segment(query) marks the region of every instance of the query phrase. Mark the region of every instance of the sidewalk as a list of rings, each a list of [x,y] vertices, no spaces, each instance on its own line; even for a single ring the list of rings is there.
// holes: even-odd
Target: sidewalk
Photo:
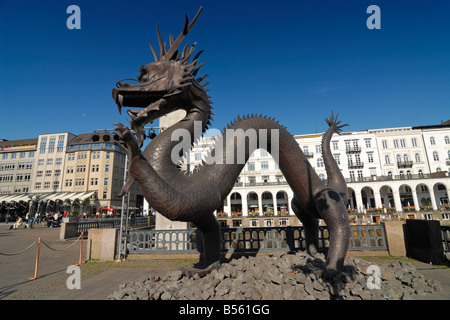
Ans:
[[[152,274],[163,275],[168,271],[177,269],[183,262],[175,263],[168,263],[169,267],[157,265],[153,268],[148,268],[146,263],[109,262],[97,263],[100,267],[91,262],[81,266],[81,289],[67,289],[66,281],[73,273],[67,273],[67,267],[79,263],[80,247],[80,240],[75,239],[65,240],[59,240],[60,228],[47,228],[40,225],[35,226],[31,229],[7,230],[11,224],[0,223],[0,253],[17,253],[35,243],[30,249],[17,255],[8,256],[0,255],[0,300],[103,300],[119,288],[120,284],[131,282]],[[37,240],[40,236],[42,240],[39,257],[38,279],[30,280],[29,278],[34,276],[37,247]],[[87,240],[83,240],[83,262],[85,258]],[[64,251],[56,251],[49,249],[46,245],[53,249]],[[184,264],[189,265],[189,261]]]
[[[38,274],[39,278],[35,280],[28,280],[34,275],[37,244],[21,254],[10,256],[0,255],[0,300],[104,300],[118,288],[120,284],[131,282],[150,275],[164,275],[167,271],[177,269],[183,265],[192,265],[192,261],[165,261],[105,262],[100,263],[90,262],[81,266],[81,289],[68,289],[66,283],[71,274],[67,273],[67,268],[78,263],[79,258],[80,242],[75,239],[67,240],[59,240],[60,228],[45,228],[41,226],[36,226],[32,229],[7,230],[8,226],[0,222],[0,253],[9,253],[18,252],[28,247],[40,237],[51,248],[64,251],[53,251],[45,245],[41,244]],[[420,262],[412,261],[418,271],[426,277],[439,281],[443,290],[439,293],[417,296],[417,300],[450,300],[450,268],[441,268]],[[87,241],[83,241],[83,258],[84,260]],[[383,259],[384,263],[390,262]]]

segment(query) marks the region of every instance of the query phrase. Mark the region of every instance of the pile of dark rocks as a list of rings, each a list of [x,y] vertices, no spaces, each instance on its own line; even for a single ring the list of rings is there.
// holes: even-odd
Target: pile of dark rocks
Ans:
[[[356,257],[346,257],[343,273],[327,279],[322,273],[325,260],[323,253],[313,257],[301,251],[295,254],[280,253],[255,257],[241,257],[222,264],[220,268],[214,269],[208,274],[202,276],[197,273],[193,274],[184,270],[169,271],[164,277],[154,276],[148,277],[126,284],[120,285],[118,290],[111,294],[107,299],[118,300],[231,300],[276,300],[280,299],[289,300],[401,300],[412,299],[417,295],[442,291],[439,282],[425,278],[422,274],[418,273],[415,267],[407,261],[395,260],[385,263],[375,264]]]

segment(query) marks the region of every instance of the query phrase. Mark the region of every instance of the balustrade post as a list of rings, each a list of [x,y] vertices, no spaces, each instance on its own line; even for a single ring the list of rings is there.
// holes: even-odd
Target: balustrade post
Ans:
[[[287,226],[285,230],[286,230],[286,241],[290,251],[295,251],[295,247],[294,234],[293,230],[291,226]]]

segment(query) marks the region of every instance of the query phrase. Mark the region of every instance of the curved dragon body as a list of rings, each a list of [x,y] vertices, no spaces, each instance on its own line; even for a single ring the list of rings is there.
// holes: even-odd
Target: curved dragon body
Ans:
[[[181,139],[189,139],[189,146],[206,130],[212,118],[212,107],[202,81],[205,77],[195,78],[201,64],[197,65],[198,55],[189,63],[195,44],[191,47],[185,46],[181,55],[177,48],[198,17],[200,10],[189,25],[187,17],[183,31],[177,39],[170,38],[171,48],[167,51],[157,30],[161,53],[159,57],[151,46],[156,61],[141,68],[137,86],[122,82],[113,91],[113,97],[119,107],[137,107],[141,109],[129,110],[131,129],[119,124],[117,130],[122,142],[122,147],[130,159],[129,169],[130,179],[121,191],[123,195],[134,181],[138,183],[145,198],[152,207],[171,220],[192,222],[202,231],[205,250],[199,266],[206,267],[220,260],[220,227],[213,213],[231,191],[237,178],[254,149],[264,148],[273,155],[277,153],[279,167],[294,193],[292,208],[305,227],[308,252],[314,254],[317,250],[317,236],[318,218],[324,219],[330,230],[330,245],[325,270],[332,274],[341,271],[349,242],[349,224],[343,200],[347,191],[346,183],[329,150],[329,145],[332,134],[340,130],[339,122],[332,115],[327,122],[330,127],[323,137],[323,155],[329,178],[329,186],[320,179],[290,133],[276,121],[267,117],[251,115],[236,120],[225,128],[211,153],[199,170],[188,175],[179,170],[178,161],[174,161],[174,149],[178,160],[186,150],[178,150]],[[140,151],[144,138],[142,126],[177,109],[184,109],[187,115],[180,121],[164,131],[151,141],[144,151]],[[195,126],[200,124],[201,131]]]

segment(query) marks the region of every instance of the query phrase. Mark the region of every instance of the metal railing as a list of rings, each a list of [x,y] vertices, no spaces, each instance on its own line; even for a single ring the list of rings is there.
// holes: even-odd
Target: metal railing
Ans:
[[[255,252],[290,251],[305,250],[306,244],[303,226],[287,227],[268,227],[260,228],[256,227],[242,228],[221,228],[222,242],[221,249],[223,253],[232,252],[250,253]],[[129,230],[128,254],[150,254],[173,253],[197,253],[202,252],[201,232],[195,229],[188,230]],[[387,250],[385,233],[382,225],[357,225],[351,227],[351,237],[349,245],[349,251],[383,250]],[[319,226],[319,249],[327,249],[329,245],[329,234],[327,226]]]
[[[120,218],[103,218],[94,220],[90,219],[85,219],[88,221],[83,221],[84,219],[79,220],[77,224],[77,233],[81,234],[81,232],[88,233],[89,229],[115,228],[120,228]],[[135,227],[148,226],[148,217],[137,217],[135,218],[129,218],[129,227]]]
[[[186,229],[184,230],[132,230],[128,231],[128,253],[136,254],[181,253],[197,253],[202,251],[201,236],[201,232],[196,229]]]

